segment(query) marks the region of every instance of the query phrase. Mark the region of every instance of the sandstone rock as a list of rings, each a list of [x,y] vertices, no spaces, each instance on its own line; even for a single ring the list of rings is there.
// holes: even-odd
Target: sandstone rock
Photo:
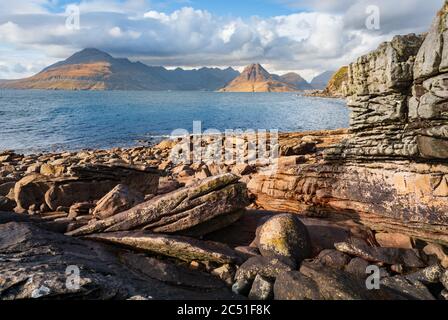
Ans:
[[[130,190],[126,185],[119,184],[101,199],[98,202],[93,212],[94,216],[99,219],[103,219],[107,218],[116,214],[127,210],[133,207],[142,202],[144,199],[142,194],[134,190]]]
[[[448,269],[448,253],[446,253],[446,249],[440,245],[434,244],[428,244],[428,245],[424,247],[423,251],[426,255],[430,256],[433,255],[437,257],[440,262],[440,263],[444,268]]]
[[[445,19],[447,12],[447,4],[445,3],[443,8],[437,15],[431,27],[430,31],[426,36],[424,41],[415,59],[414,74],[415,79],[420,80],[435,75],[441,71],[446,71],[446,67],[448,66],[448,62],[446,54],[446,45],[444,42],[446,30]]]
[[[91,209],[92,210],[95,206],[95,205],[91,203],[87,202],[83,202],[81,203],[77,203],[71,206],[69,210],[69,213],[68,218],[73,219],[80,216],[85,215],[89,215]]]
[[[57,180],[43,180],[49,188],[44,195],[44,201],[50,209],[54,211],[59,207],[70,207],[76,203],[80,203],[93,202],[100,199],[112,189],[116,184],[116,182],[110,180],[96,181],[87,181],[87,182],[64,178]],[[27,193],[21,190],[18,192]]]
[[[208,178],[188,188],[180,189],[169,194],[163,195],[141,204],[129,210],[100,221],[92,223],[87,226],[69,233],[71,235],[84,235],[103,231],[108,232],[138,229],[150,230],[157,233],[168,233],[189,232],[188,234],[202,235],[216,230],[236,221],[242,214],[241,210],[249,204],[245,185],[238,183],[238,177],[229,174]]]
[[[321,252],[317,258],[323,265],[343,270],[344,269],[346,265],[348,265],[351,260],[350,256],[339,251],[326,249]]]
[[[167,256],[190,262],[194,260],[201,261],[217,262],[222,264],[235,263],[242,263],[241,258],[235,251],[220,243],[208,242],[181,236],[165,235],[155,234],[144,231],[136,231],[132,232],[119,232],[88,235],[86,239],[121,245],[134,249]]]
[[[420,268],[426,266],[418,250],[410,249],[389,248],[371,247],[363,241],[356,239],[352,239],[351,243],[339,243],[335,244],[335,248],[340,251],[355,256],[357,256],[371,262],[382,262],[390,265],[399,264],[409,267],[415,267]]]
[[[268,220],[261,228],[257,237],[257,245],[262,255],[266,257],[281,258],[291,259],[293,262],[298,264],[302,261],[310,256],[311,250],[310,240],[308,232],[304,224],[295,216],[287,214],[275,216]]]
[[[66,169],[65,166],[61,165],[54,165],[46,163],[40,166],[40,174],[47,176],[55,176],[55,177],[63,175]]]
[[[375,236],[376,240],[381,247],[391,248],[395,248],[412,249],[413,247],[412,243],[412,239],[408,236],[402,234],[390,233],[376,233]]]
[[[316,283],[311,279],[305,276],[297,271],[291,271],[289,272],[285,272],[280,274],[276,279],[274,287],[274,295],[276,300],[323,300],[323,298],[320,294],[319,289]]]
[[[282,146],[280,151],[282,156],[287,156],[285,157],[291,156],[295,156],[308,154],[316,152],[316,147],[317,143],[315,142],[303,142],[297,145],[284,145]]]
[[[177,274],[172,273],[165,275],[160,271],[147,268],[149,264],[143,256],[141,262],[136,261],[140,256],[125,253],[125,258],[120,258],[124,252],[116,250],[99,244],[68,237],[39,228],[30,223],[12,223],[0,224],[0,253],[2,260],[0,267],[0,299],[4,300],[37,298],[58,300],[63,299],[98,299],[102,300],[111,299],[126,299],[137,295],[159,299],[233,299],[238,298],[224,287],[218,287],[213,284],[213,279],[206,280],[203,275],[198,276],[193,273],[179,272],[176,268],[164,269]],[[75,273],[79,267],[81,277],[79,286],[67,287],[67,276]],[[198,283],[197,287],[174,286],[173,281],[177,278],[182,280],[184,284]],[[127,263],[122,263],[122,259]]]
[[[248,297],[252,300],[271,300],[273,297],[273,287],[274,285],[272,281],[267,278],[263,277],[264,276],[257,275],[254,280],[253,284]]]
[[[71,167],[70,171],[73,175],[81,180],[98,180],[96,181],[108,180],[117,182],[113,187],[119,183],[127,185],[131,189],[138,191],[144,194],[156,194],[157,192],[159,175],[158,170],[150,167],[134,165],[121,165],[117,166],[111,165],[104,165],[97,164],[93,165],[88,165]]]
[[[14,188],[15,200],[19,208],[26,210],[32,205],[37,204],[40,206],[41,204],[45,203],[45,194],[51,186],[51,182],[42,176],[37,174],[33,174],[25,177],[16,183]]]
[[[247,164],[238,164],[232,168],[232,173],[236,175],[241,176],[247,175],[253,172],[253,167]]]

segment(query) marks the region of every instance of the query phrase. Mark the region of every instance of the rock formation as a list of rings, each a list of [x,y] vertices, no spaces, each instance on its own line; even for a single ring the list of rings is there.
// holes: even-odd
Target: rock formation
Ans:
[[[0,300],[27,299],[95,299],[106,300],[129,299],[137,297],[144,299],[233,299],[237,297],[226,288],[224,283],[209,274],[167,261],[162,261],[89,241],[84,241],[45,230],[30,223],[11,223],[0,224]],[[67,286],[68,276],[74,275],[77,269],[80,273],[79,283],[73,280],[73,286]]]
[[[311,96],[320,97],[337,98],[343,98],[346,94],[345,90],[346,88],[346,84],[348,80],[348,66],[343,66],[335,73],[334,73],[329,81],[324,90],[315,91],[306,95]]]
[[[197,236],[206,234],[217,230],[238,220],[243,210],[249,203],[245,185],[238,182],[239,178],[231,174],[225,174],[219,176],[208,178],[194,185],[174,191],[171,193],[154,198],[131,209],[117,214],[103,220],[91,223],[81,228],[67,233],[71,235],[76,236],[100,232],[124,231],[138,229],[150,230],[157,233],[176,233],[193,234]]]

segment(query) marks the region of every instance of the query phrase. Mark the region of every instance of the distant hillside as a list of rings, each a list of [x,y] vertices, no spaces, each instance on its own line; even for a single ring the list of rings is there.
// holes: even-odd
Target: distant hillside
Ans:
[[[293,72],[292,72],[279,76],[274,76],[274,79],[279,80],[277,81],[283,82],[289,84],[293,86],[299,90],[312,90],[313,88],[307,81],[298,74]]]
[[[348,66],[343,66],[336,72],[332,75],[326,86],[323,90],[316,90],[306,95],[317,97],[340,98],[345,96],[344,84],[348,81]]]
[[[296,74],[290,74],[285,77],[271,74],[259,64],[254,64],[247,66],[243,72],[226,86],[219,91],[224,92],[292,92],[302,90],[305,86],[302,82],[303,78]]]
[[[24,79],[0,82],[0,88],[25,89],[79,90],[205,90],[214,91],[222,87],[240,74],[231,67],[225,70],[209,68],[204,68],[197,70],[185,70],[181,69],[169,70],[162,67],[151,67],[139,62],[132,62],[124,58],[117,59],[102,51],[90,48],[76,53],[67,59],[49,66],[34,76]]]
[[[324,90],[327,86],[328,83],[332,77],[334,75],[335,71],[326,71],[321,74],[320,74],[313,79],[310,84],[311,84],[312,88],[316,90]]]
[[[344,96],[344,83],[346,83],[348,79],[348,68],[347,66],[343,66],[335,73],[333,75],[327,85],[324,91],[324,93],[330,96],[336,97],[340,97]]]

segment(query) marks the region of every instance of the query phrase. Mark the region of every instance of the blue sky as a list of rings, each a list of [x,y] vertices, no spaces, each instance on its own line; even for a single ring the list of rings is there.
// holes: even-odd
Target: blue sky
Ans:
[[[94,47],[118,57],[124,57],[151,65],[193,68],[205,66],[225,68],[231,66],[240,69],[251,63],[260,62],[270,71],[280,74],[293,71],[310,80],[319,73],[346,65],[398,34],[419,33],[427,31],[435,14],[445,0],[249,0],[11,0],[0,0],[0,79],[10,79],[26,77],[38,72],[45,67],[87,47]],[[68,5],[77,5],[79,9],[80,25],[76,28],[67,27],[68,15],[66,11]],[[365,26],[369,17],[368,8],[374,5],[378,10],[378,29],[370,29]]]
[[[167,12],[171,12],[183,8],[181,7],[190,6],[199,9],[206,10],[214,14],[247,17],[254,16],[267,17],[290,14],[294,12],[299,12],[304,10],[302,9],[289,6],[287,2],[279,0],[170,0],[166,1],[146,1],[148,8]],[[65,5],[73,3],[78,3],[82,0],[77,1],[69,0],[54,1],[54,3],[48,7],[55,11],[65,11]]]

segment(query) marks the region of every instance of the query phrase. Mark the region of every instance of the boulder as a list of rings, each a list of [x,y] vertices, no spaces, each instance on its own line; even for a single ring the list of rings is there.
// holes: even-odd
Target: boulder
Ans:
[[[107,194],[99,200],[93,212],[94,216],[99,219],[103,219],[107,218],[116,214],[127,210],[143,202],[144,198],[142,194],[137,191],[130,189],[125,185],[119,184]]]
[[[87,239],[125,246],[136,250],[175,258],[189,262],[194,261],[199,261],[214,262],[223,264],[238,263],[242,262],[241,257],[233,250],[225,245],[218,243],[206,241],[180,236],[156,234],[146,231],[129,231],[127,232],[117,232],[89,235],[85,237]]]
[[[76,236],[102,232],[125,231],[139,229],[149,230],[156,233],[181,233],[198,236],[215,231],[238,220],[242,216],[242,211],[249,203],[246,186],[238,181],[238,177],[231,174],[222,175],[205,179],[190,187],[183,188],[168,194],[159,196],[130,209],[103,220],[97,221],[67,234]]]
[[[274,286],[273,281],[267,278],[260,275],[257,275],[255,278],[250,291],[248,297],[251,300],[271,300],[273,297],[273,288]]]
[[[377,233],[376,235],[375,233],[375,238],[378,243],[381,247],[395,248],[412,249],[413,247],[412,241],[411,237],[410,237],[406,235],[395,233]]]
[[[391,265],[400,264],[407,267],[421,268],[426,266],[419,250],[411,249],[390,248],[372,247],[362,240],[353,238],[351,242],[339,243],[335,244],[335,248],[340,251],[350,255],[359,257],[371,262],[379,262]]]
[[[256,243],[262,255],[266,257],[277,258],[286,258],[298,264],[311,255],[311,249],[310,238],[306,227],[296,216],[288,214],[282,214],[270,218],[260,229],[258,233]]]

